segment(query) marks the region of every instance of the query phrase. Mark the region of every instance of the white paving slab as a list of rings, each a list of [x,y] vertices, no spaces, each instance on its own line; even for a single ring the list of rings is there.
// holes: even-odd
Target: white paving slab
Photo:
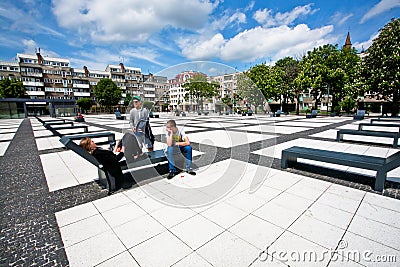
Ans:
[[[202,133],[190,133],[189,139],[193,142],[215,146],[227,148],[235,146],[273,138],[276,136],[274,135],[258,134],[237,132],[220,130],[212,131],[212,134],[206,132]]]
[[[0,156],[4,156],[4,154],[6,153],[6,149],[7,150],[10,143],[11,142],[7,142],[7,141],[5,142],[0,142]]]

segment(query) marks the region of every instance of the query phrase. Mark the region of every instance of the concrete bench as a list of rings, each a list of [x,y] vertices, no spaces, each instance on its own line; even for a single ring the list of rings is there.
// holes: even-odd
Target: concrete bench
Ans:
[[[382,192],[383,191],[388,172],[400,166],[400,151],[386,158],[371,156],[324,150],[309,148],[295,146],[293,147],[282,150],[281,165],[283,169],[293,166],[297,162],[297,158],[300,158],[341,165],[376,171],[374,190]]]
[[[397,149],[398,144],[399,132],[393,132],[377,131],[361,130],[345,129],[341,129],[337,131],[337,136],[335,140],[339,142],[343,140],[343,136],[346,134],[351,135],[372,136],[379,137],[385,137],[392,138],[394,139],[393,143],[393,147]]]
[[[391,127],[398,128],[398,129],[400,133],[400,124],[394,124],[382,123],[376,124],[378,123],[359,123],[358,128],[358,130],[363,130],[365,126],[376,127]]]
[[[43,124],[43,126],[47,128],[48,126],[57,125],[66,125],[68,124],[72,126],[75,124],[71,121],[66,122],[64,121],[65,122],[59,121],[54,121],[50,122],[46,121]]]
[[[380,118],[371,119],[370,121],[371,123],[378,122],[395,122],[400,123],[400,119],[392,118],[390,117],[386,118],[378,117]]]
[[[60,137],[64,135],[58,132],[60,130],[73,129],[77,129],[81,128],[86,133],[88,133],[88,126],[86,125],[82,125],[66,126],[62,126],[54,128],[50,125],[49,124],[46,128],[52,132],[54,134],[52,135],[60,136]]]
[[[66,138],[73,140],[80,140],[86,137],[91,138],[96,138],[107,137],[109,142],[114,141],[115,141],[115,133],[109,132],[99,132],[97,133],[91,133],[81,134],[69,135],[65,135]]]
[[[356,120],[363,120],[366,113],[366,110],[357,110],[356,116],[355,114],[353,117],[353,119]]]
[[[281,113],[282,115],[282,110],[277,110],[276,112],[272,113],[272,117],[280,117]]]
[[[318,114],[318,110],[312,110],[311,114],[306,114],[306,118],[316,118],[317,114]]]
[[[97,167],[98,173],[99,183],[105,187],[108,191],[108,194],[110,194],[116,190],[116,178],[106,169],[104,167],[97,159],[66,136],[62,136],[59,140],[64,146],[77,154],[92,164]],[[148,157],[143,159],[134,161],[133,163],[129,163],[129,168],[134,168],[148,165],[161,162],[168,161],[163,150],[157,150],[146,153]],[[128,169],[128,166],[124,160],[120,166],[122,170]]]

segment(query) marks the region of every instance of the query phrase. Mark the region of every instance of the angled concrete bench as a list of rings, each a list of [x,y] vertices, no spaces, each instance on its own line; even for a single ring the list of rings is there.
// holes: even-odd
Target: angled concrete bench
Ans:
[[[281,165],[283,169],[293,166],[297,161],[298,158],[300,158],[341,165],[376,171],[374,190],[383,192],[388,172],[400,166],[400,151],[386,158],[371,156],[324,150],[309,148],[295,146],[293,147],[282,150]]]
[[[359,123],[358,130],[363,130],[365,126],[376,127],[391,127],[398,128],[398,129],[400,133],[400,124],[394,124],[382,123],[376,124],[378,123]]]
[[[312,110],[311,114],[307,114],[306,117],[307,118],[316,118],[317,114],[318,114],[318,110]]]
[[[77,154],[89,162],[97,167],[99,179],[99,183],[107,189],[109,194],[116,190],[116,178],[106,169],[104,167],[97,159],[85,150],[78,145],[71,139],[66,136],[62,136],[59,140],[64,146]],[[129,165],[130,169],[134,168],[162,162],[167,161],[164,150],[156,150],[151,152],[147,152],[148,157],[140,160],[136,160],[132,162],[127,165],[125,160],[123,163],[122,161],[120,166],[122,170],[127,170]]]
[[[368,136],[383,137],[393,138],[393,147],[397,149],[398,144],[399,132],[391,132],[379,131],[361,130],[345,129],[341,129],[337,131],[337,135],[336,140],[338,142],[342,141],[345,134],[354,135]]]

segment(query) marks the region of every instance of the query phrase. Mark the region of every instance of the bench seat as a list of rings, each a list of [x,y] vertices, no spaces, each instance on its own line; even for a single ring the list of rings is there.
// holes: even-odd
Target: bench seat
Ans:
[[[109,194],[116,190],[116,179],[104,167],[95,157],[90,154],[85,150],[78,145],[71,139],[66,136],[62,136],[59,141],[67,148],[74,152],[92,164],[96,166],[98,170],[99,182],[101,184],[107,189]],[[124,161],[121,166],[120,166],[122,170],[131,169],[152,164],[167,161],[164,150],[157,150],[146,153],[148,157],[127,164]]]
[[[50,122],[45,121],[43,124],[44,127],[46,127],[54,125],[66,125],[68,124],[72,126],[75,124],[71,121],[64,122],[60,121],[58,122],[54,121]]]
[[[361,130],[345,129],[341,129],[337,131],[337,135],[336,140],[338,142],[342,141],[345,134],[354,135],[371,136],[380,137],[384,137],[393,138],[393,147],[397,149],[398,144],[399,132],[389,132],[381,131]]]
[[[358,128],[358,130],[363,130],[365,126],[378,127],[395,127],[395,128],[397,127],[400,133],[400,124],[396,124],[382,123],[359,123]]]
[[[378,117],[380,118],[375,118],[370,120],[371,123],[378,122],[391,122],[400,123],[400,119],[392,118],[393,117],[384,118]]]
[[[293,147],[282,150],[281,165],[283,169],[293,166],[297,162],[297,158],[300,158],[341,165],[377,171],[376,172],[375,180],[376,178],[374,189],[381,192],[383,191],[388,172],[400,166],[400,151],[386,158],[340,152],[323,150],[318,149],[294,146]]]
[[[84,134],[66,135],[65,137],[70,139],[73,140],[78,140],[82,139],[86,137],[93,138],[107,137],[109,142],[111,141],[115,141],[115,133],[109,132],[99,132],[97,133],[88,133]]]
[[[306,114],[306,118],[316,118],[318,113],[318,110],[312,110],[311,114]]]
[[[86,133],[88,133],[88,127],[87,125],[83,125],[65,126],[58,127],[54,128],[50,126],[52,125],[48,125],[46,128],[51,131],[54,135],[60,136],[64,135],[58,132],[60,130],[73,129],[77,129],[81,128]]]

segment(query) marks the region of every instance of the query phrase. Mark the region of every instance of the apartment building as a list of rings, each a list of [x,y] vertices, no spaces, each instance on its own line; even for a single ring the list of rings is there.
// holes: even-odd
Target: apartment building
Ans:
[[[16,79],[21,80],[27,92],[27,95],[32,99],[66,99],[77,100],[84,97],[89,97],[95,100],[93,93],[95,85],[103,78],[111,78],[122,90],[124,98],[128,92],[132,95],[143,95],[143,81],[142,72],[140,68],[125,66],[122,62],[118,65],[108,65],[104,71],[98,70],[89,70],[85,65],[82,69],[78,68],[71,68],[69,59],[42,56],[39,48],[35,55],[17,53],[17,62],[0,62],[0,79],[15,77]]]
[[[165,104],[168,102],[169,96],[169,86],[167,77],[163,76],[158,76],[150,73],[143,75],[143,101],[149,101],[154,103],[154,110],[165,111],[164,103]]]
[[[169,86],[169,102],[168,104],[171,110],[194,111],[198,109],[198,102],[190,97],[185,100],[186,93],[186,89],[182,86],[196,75],[202,75],[206,78],[206,74],[200,72],[194,71],[185,71],[176,75],[175,78],[168,80]]]

